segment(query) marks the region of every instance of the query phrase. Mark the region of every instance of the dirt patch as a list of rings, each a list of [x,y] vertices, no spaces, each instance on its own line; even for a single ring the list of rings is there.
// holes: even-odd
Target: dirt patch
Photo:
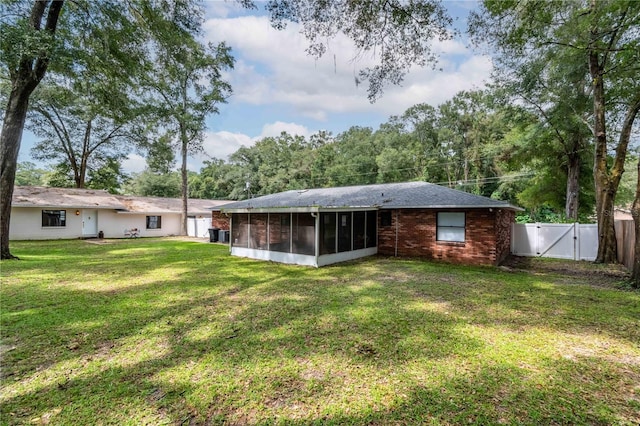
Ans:
[[[592,262],[542,258],[532,257],[510,256],[506,261],[502,263],[501,267],[508,270],[524,271],[535,274],[560,276],[564,278],[566,283],[586,284],[600,287],[617,288],[623,287],[625,282],[629,280],[630,274],[624,265],[618,264],[597,264]]]
[[[89,244],[100,245],[104,245],[113,243],[113,240],[109,240],[94,238],[90,239],[85,239],[84,241]]]

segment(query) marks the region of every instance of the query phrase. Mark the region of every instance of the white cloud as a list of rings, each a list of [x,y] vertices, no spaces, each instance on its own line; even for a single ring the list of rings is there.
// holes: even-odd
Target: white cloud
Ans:
[[[370,104],[367,98],[367,83],[356,86],[354,78],[359,69],[376,64],[375,55],[367,53],[354,60],[357,51],[351,41],[342,34],[330,40],[328,54],[317,60],[306,54],[307,41],[299,32],[299,25],[289,24],[286,30],[277,31],[272,28],[266,16],[245,16],[229,19],[210,19],[205,24],[206,37],[213,41],[226,40],[238,58],[235,70],[230,75],[234,93],[231,102],[263,106],[291,106],[298,115],[325,122],[330,113],[368,113],[401,114],[407,108],[417,103],[425,102],[435,105],[449,99],[460,90],[467,90],[483,86],[484,82],[490,75],[491,65],[489,60],[473,54],[458,40],[436,41],[432,45],[434,51],[441,54],[441,72],[425,68],[414,67],[401,86],[387,86],[383,97],[374,104]]]
[[[201,161],[212,158],[227,159],[229,155],[233,153],[243,146],[249,146],[253,145],[254,141],[250,136],[240,133],[234,133],[226,131],[220,131],[218,132],[206,132],[203,144],[205,155],[201,155],[197,156]]]
[[[492,64],[489,58],[477,56],[472,56],[465,61],[458,65],[450,64],[441,71],[423,69],[419,70],[414,70],[407,77],[403,85],[392,90],[388,90],[379,102],[387,114],[399,114],[405,111],[409,107],[418,103],[427,103],[434,106],[438,105],[450,99],[460,91],[482,89],[491,75]]]
[[[235,1],[212,0],[204,2],[206,9],[206,14],[211,17],[220,18],[226,18],[233,13],[236,13],[245,9]]]
[[[122,169],[127,173],[138,173],[143,171],[146,167],[146,159],[138,154],[133,153],[128,155],[126,159],[122,163]]]
[[[266,137],[272,137],[279,136],[283,131],[292,135],[296,135],[308,137],[313,133],[304,126],[291,122],[290,123],[278,121],[277,122],[265,124],[262,129],[261,134],[253,137],[242,133],[234,133],[226,131],[212,132],[207,132],[203,144],[203,153],[193,156],[188,159],[188,170],[199,171],[203,166],[203,162],[215,158],[228,160],[228,157],[242,147],[248,147],[252,146],[258,141]]]
[[[265,137],[272,137],[279,136],[282,132],[286,132],[293,136],[302,136],[306,137],[311,135],[311,132],[304,126],[294,123],[287,123],[279,121],[269,124],[265,124],[262,129],[261,135],[257,138],[255,140],[261,139]]]

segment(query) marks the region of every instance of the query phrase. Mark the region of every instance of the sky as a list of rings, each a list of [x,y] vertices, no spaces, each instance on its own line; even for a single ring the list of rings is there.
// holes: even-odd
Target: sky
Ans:
[[[216,43],[224,40],[232,49],[236,66],[223,76],[232,85],[233,93],[226,104],[219,105],[220,114],[208,117],[204,146],[204,153],[190,158],[187,164],[190,170],[199,171],[204,161],[213,157],[225,159],[242,146],[250,146],[264,137],[276,136],[285,131],[293,135],[309,136],[323,129],[336,135],[354,126],[377,128],[393,115],[400,115],[408,108],[419,103],[426,103],[436,106],[454,96],[458,91],[482,88],[489,79],[492,65],[490,59],[471,49],[463,36],[450,41],[432,43],[434,50],[440,54],[438,69],[412,67],[401,86],[385,86],[383,96],[373,104],[367,99],[367,83],[356,85],[354,78],[358,70],[375,63],[375,55],[365,55],[354,60],[356,52],[352,42],[342,35],[330,40],[327,53],[317,60],[306,53],[307,43],[296,24],[289,24],[285,30],[275,30],[270,25],[268,16],[261,9],[257,11],[245,10],[232,1],[205,1],[204,39]],[[476,1],[450,1],[443,3],[456,19],[455,25],[464,33],[468,12],[477,6]],[[147,166],[143,157],[133,152],[122,164],[125,172],[140,172]],[[25,130],[19,161],[33,161],[30,157],[30,149],[36,138]]]

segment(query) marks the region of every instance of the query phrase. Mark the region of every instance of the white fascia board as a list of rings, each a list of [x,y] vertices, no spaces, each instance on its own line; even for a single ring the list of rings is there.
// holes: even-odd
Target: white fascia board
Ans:
[[[321,212],[329,212],[350,211],[375,211],[379,210],[379,208],[371,206],[347,206],[343,207],[323,207],[318,210]]]
[[[233,209],[221,209],[222,213],[310,213],[325,212],[348,211],[375,211],[379,208],[371,206],[354,206],[332,207],[327,207],[314,206],[310,207],[268,208]]]
[[[489,205],[475,205],[471,206],[455,205],[441,205],[419,206],[400,206],[386,205],[378,207],[380,210],[413,209],[429,209],[433,210],[438,209],[457,209],[461,210],[463,209],[467,210],[476,209],[502,209],[518,211],[525,211],[525,209],[518,207],[510,205],[501,206]]]
[[[171,211],[116,211],[117,214],[130,215],[154,215],[173,214],[181,214],[181,212]],[[191,212],[186,213],[189,215],[190,213]]]
[[[222,208],[221,211],[223,213],[275,213],[315,213],[319,211],[319,207],[315,206],[309,207],[281,207],[259,208],[252,208],[230,209],[226,209]]]

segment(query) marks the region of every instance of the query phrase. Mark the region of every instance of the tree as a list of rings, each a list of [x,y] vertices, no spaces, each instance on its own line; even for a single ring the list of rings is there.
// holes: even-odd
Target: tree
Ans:
[[[43,180],[44,186],[50,187],[63,188],[73,188],[75,185],[73,171],[68,163],[63,162],[58,164],[53,167],[44,175]]]
[[[115,194],[120,193],[124,184],[129,180],[129,176],[122,171],[120,162],[109,158],[107,158],[102,160],[102,164],[100,167],[91,169],[88,173],[88,188],[106,190],[110,193]]]
[[[131,178],[126,184],[123,191],[127,194],[142,196],[176,198],[181,197],[181,180],[180,173],[174,171],[167,173],[156,173],[148,169],[140,173],[133,174]]]
[[[214,158],[214,159],[206,161],[201,169],[199,174],[192,177],[189,183],[189,194],[190,198],[207,199],[229,199],[232,191],[234,182],[229,177],[232,170],[233,166],[227,163],[223,160]]]
[[[15,184],[19,186],[39,186],[43,185],[43,178],[46,172],[45,170],[38,168],[35,163],[29,162],[23,162],[17,164],[17,168],[15,180]]]
[[[555,164],[542,165],[545,172],[555,175],[557,170],[562,170],[565,178],[562,182],[554,180],[553,193],[560,186],[565,188],[563,199],[564,218],[578,221],[579,212],[586,210],[580,205],[584,172],[591,173],[584,168],[589,163],[593,164],[592,146],[589,142],[590,129],[587,123],[590,117],[588,76],[584,64],[584,58],[573,51],[559,50],[551,47],[546,49],[540,49],[539,55],[529,55],[525,58],[511,57],[501,58],[494,77],[501,89],[499,93],[505,102],[518,103],[527,109],[529,113],[537,117],[534,131],[529,134],[536,139],[530,139],[530,143],[523,146],[523,151],[527,151],[528,155],[542,159],[551,159]],[[540,181],[549,181],[549,175]],[[593,184],[589,184],[588,189],[593,190]],[[543,185],[537,187],[544,193]],[[592,204],[586,203],[586,207],[592,208]]]
[[[17,14],[18,18],[12,21],[2,19],[0,26],[0,52],[8,69],[11,87],[5,110],[0,141],[0,259],[14,258],[9,249],[9,229],[12,197],[20,145],[31,94],[41,81],[48,69],[52,53],[56,46],[56,32],[60,15],[64,1],[42,1],[32,2],[30,7],[18,4],[5,5],[7,15]]]
[[[594,180],[599,239],[597,262],[617,262],[617,252],[613,216],[613,208],[617,190],[624,168],[625,158],[634,122],[640,108],[640,82],[637,78],[640,68],[640,40],[637,30],[640,24],[640,3],[633,1],[584,0],[573,2],[552,2],[538,1],[504,2],[486,0],[483,5],[482,11],[473,15],[469,29],[477,39],[488,40],[503,57],[510,55],[519,58],[538,54],[543,50],[551,49],[561,56],[576,55],[580,57],[585,71],[590,77],[593,113],[591,120],[591,128],[594,140]],[[611,146],[611,136],[617,136],[617,142]],[[609,156],[611,152],[615,153],[611,161]]]
[[[640,288],[640,158],[637,165],[637,173],[638,173],[635,197],[632,207],[632,214],[634,222],[635,237],[634,256],[635,254],[631,280],[633,288]]]
[[[46,87],[41,87],[34,96],[31,117],[28,126],[36,136],[41,138],[32,149],[32,157],[38,160],[47,161],[64,162],[69,165],[73,173],[75,187],[83,189],[86,185],[87,173],[93,173],[105,166],[113,168],[114,163],[119,163],[126,155],[130,147],[138,143],[143,133],[136,122],[127,117],[117,117],[115,108],[105,105],[103,101],[95,98],[92,94],[94,87],[89,87],[85,84],[79,84],[80,88],[72,89],[53,83]]]
[[[366,54],[375,54],[378,64],[360,71],[355,82],[369,81],[369,99],[373,101],[381,96],[385,83],[399,84],[412,66],[436,65],[438,57],[432,50],[431,43],[436,39],[442,41],[451,39],[454,33],[450,29],[453,20],[438,0],[366,0],[354,1],[350,0],[316,1],[298,0],[270,0],[267,5],[274,27],[280,29],[284,28],[289,20],[298,23],[302,26],[302,32],[309,41],[308,53],[316,57],[322,56],[326,51],[329,40],[340,32],[352,39],[358,51],[356,56],[360,57]],[[243,3],[253,5],[253,1],[244,0]]]
[[[340,186],[349,185],[363,185],[376,183],[378,172],[378,166],[375,158],[380,154],[380,147],[376,145],[377,140],[373,137],[374,131],[370,128],[366,128],[354,126],[336,136],[335,141],[330,145],[334,151],[334,156],[331,164],[325,172],[326,185],[336,185]]]
[[[222,80],[222,71],[233,67],[233,59],[230,54],[230,49],[224,44],[203,46],[189,32],[183,32],[178,44],[172,39],[156,39],[156,65],[143,84],[151,89],[152,98],[147,98],[147,102],[152,105],[153,113],[159,123],[165,126],[168,132],[176,136],[176,143],[179,148],[181,159],[181,193],[183,204],[182,208],[181,235],[187,235],[188,178],[187,161],[189,154],[201,150],[206,116],[218,113],[218,104],[225,102],[231,91],[230,85]]]
[[[147,39],[149,34],[157,35],[164,31],[163,37],[172,38],[174,34],[166,33],[171,28],[161,23],[169,18],[180,23],[180,27],[185,30],[194,30],[191,0],[178,0],[173,2],[138,0],[128,1],[125,8],[119,0],[103,0],[99,2],[80,0],[69,2],[62,0],[5,0],[3,4],[3,15],[0,24],[0,61],[12,85],[6,103],[0,143],[0,259],[12,258],[9,248],[9,229],[11,205],[18,153],[31,96],[46,74],[51,71],[81,71],[86,58],[83,41],[93,41],[102,47],[101,54],[91,71],[96,78],[106,75],[118,75],[117,84],[132,86],[140,72],[146,69],[145,65],[150,55],[147,44],[140,41]]]

